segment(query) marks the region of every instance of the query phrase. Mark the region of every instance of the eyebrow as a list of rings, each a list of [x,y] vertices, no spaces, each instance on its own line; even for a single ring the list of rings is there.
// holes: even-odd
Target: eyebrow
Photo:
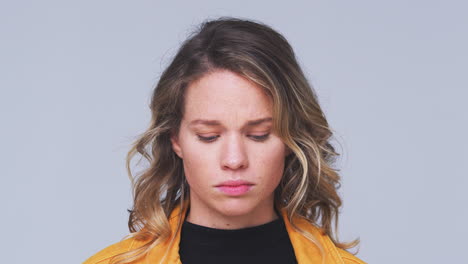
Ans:
[[[214,126],[222,126],[221,122],[217,120],[211,120],[198,119],[191,121],[189,124],[189,126],[199,125]],[[265,117],[267,118],[263,118],[254,120],[249,120],[244,126],[250,127],[254,126],[267,122],[271,122],[273,119],[270,117]]]

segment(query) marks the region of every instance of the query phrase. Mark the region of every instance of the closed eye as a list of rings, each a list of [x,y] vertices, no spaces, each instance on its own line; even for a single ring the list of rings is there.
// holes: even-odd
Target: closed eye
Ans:
[[[253,140],[259,141],[263,141],[267,139],[269,135],[269,133],[267,134],[262,135],[258,136],[254,136],[254,135],[250,136],[255,139]]]
[[[251,137],[253,140],[261,142],[264,141],[269,137],[270,133],[266,133],[268,134],[266,134],[258,136],[252,135],[248,136]],[[205,142],[214,142],[219,136],[220,135],[208,137],[203,137],[199,135],[197,135],[199,140]]]

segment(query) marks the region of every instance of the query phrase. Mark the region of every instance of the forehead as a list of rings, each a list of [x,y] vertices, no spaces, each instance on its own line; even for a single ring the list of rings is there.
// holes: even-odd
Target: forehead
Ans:
[[[229,71],[217,71],[204,76],[198,80],[190,84],[187,88],[185,96],[184,119],[191,121],[198,119],[219,120],[233,121],[236,120],[250,120],[271,117],[272,113],[272,103],[271,99],[261,87],[249,80],[241,76]]]

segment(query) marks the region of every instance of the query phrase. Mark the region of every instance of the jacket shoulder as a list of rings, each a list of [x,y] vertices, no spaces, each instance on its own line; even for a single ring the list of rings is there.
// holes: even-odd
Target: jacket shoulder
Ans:
[[[90,257],[83,262],[83,264],[105,264],[109,263],[110,259],[114,256],[128,251],[135,246],[136,240],[133,238],[127,238],[111,245],[101,250]]]
[[[328,252],[336,261],[332,263],[355,264],[368,264],[357,257],[347,251],[336,246],[328,235],[319,227],[312,224],[306,220],[299,217],[295,219],[298,227],[308,232],[317,238],[318,238],[321,243],[323,243]]]
[[[337,248],[340,255],[342,259],[345,264],[367,264],[367,263],[347,251],[340,248]]]

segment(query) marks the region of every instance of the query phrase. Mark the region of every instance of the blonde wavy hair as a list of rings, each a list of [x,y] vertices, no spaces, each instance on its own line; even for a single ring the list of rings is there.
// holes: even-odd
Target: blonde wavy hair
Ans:
[[[339,209],[342,203],[337,191],[340,186],[340,176],[332,166],[338,156],[330,142],[332,136],[332,132],[318,102],[316,95],[301,69],[291,46],[282,35],[270,27],[257,21],[228,17],[222,17],[217,19],[204,21],[182,44],[169,66],[164,70],[154,90],[150,105],[152,116],[149,128],[139,136],[128,153],[126,163],[129,176],[132,182],[134,203],[130,213],[128,224],[131,237],[149,242],[140,247],[113,257],[110,263],[115,264],[129,263],[143,256],[158,244],[172,237],[168,218],[171,212],[179,204],[182,210],[189,206],[189,189],[185,178],[182,160],[173,152],[170,137],[173,133],[177,134],[184,110],[184,92],[189,85],[206,74],[218,70],[228,70],[246,78],[261,86],[273,100],[273,129],[291,152],[285,159],[285,167],[282,179],[275,191],[275,208],[285,209],[293,227],[307,237],[323,251],[322,245],[312,235],[298,229],[293,220],[293,216],[299,216],[322,229],[340,249],[348,249],[357,245],[359,240],[348,243],[339,242],[333,230],[337,230]],[[149,167],[134,178],[130,168],[131,160],[138,154],[149,162]]]

